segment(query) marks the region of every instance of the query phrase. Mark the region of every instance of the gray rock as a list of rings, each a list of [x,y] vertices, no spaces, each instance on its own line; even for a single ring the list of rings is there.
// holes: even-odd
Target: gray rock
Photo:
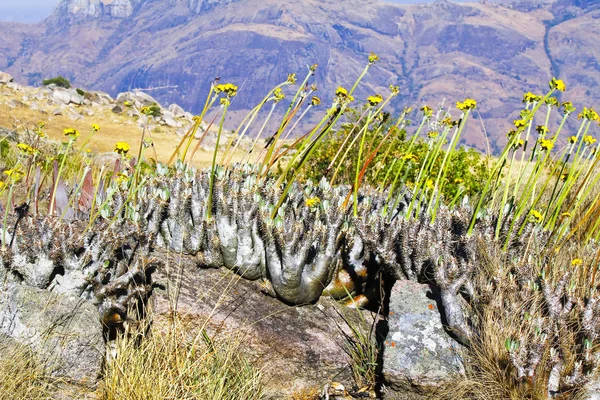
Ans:
[[[581,400],[600,400],[600,379],[597,379],[592,381],[586,386],[585,394],[581,397]]]
[[[115,105],[111,110],[113,113],[118,114],[122,113],[123,111],[123,107],[119,105]]]
[[[175,120],[175,114],[169,111],[163,111],[162,118],[162,122],[163,120],[164,124],[170,127],[178,127],[179,123]]]
[[[83,119],[83,116],[77,112],[71,111],[70,113],[69,111],[68,117],[73,121],[75,121]]]
[[[29,107],[31,109],[29,110],[35,111],[39,111],[39,109],[40,109],[38,104],[34,102],[32,103],[31,103]]]
[[[322,297],[317,304],[298,307],[289,306],[263,293],[259,282],[241,279],[227,270],[207,269],[198,270],[194,258],[177,256],[168,262],[177,262],[177,271],[157,271],[155,278],[158,283],[164,284],[168,291],[156,290],[152,299],[157,324],[167,322],[171,315],[172,306],[176,304],[178,314],[197,327],[205,325],[210,336],[217,331],[225,337],[230,333],[244,334],[244,352],[262,372],[266,388],[265,399],[289,398],[293,391],[323,386],[334,380],[348,387],[354,386],[350,369],[350,361],[344,350],[345,340],[341,331],[352,334],[336,310],[340,307],[333,300]],[[368,326],[372,319],[371,314],[365,311],[341,310],[353,323],[357,323],[358,312],[362,312]]]
[[[63,88],[55,87],[52,94],[52,100],[57,104],[69,104],[71,101],[71,93],[67,90]]]
[[[13,77],[10,74],[0,71],[0,84],[4,84],[5,85],[13,81]]]
[[[14,99],[8,103],[8,106],[12,109],[17,108],[24,107],[24,103],[18,100]]]
[[[428,285],[424,285],[405,280],[400,280],[395,283],[390,295],[389,316],[389,332],[385,342],[385,346],[383,358],[383,376],[390,390],[386,398],[406,398],[404,397],[394,397],[394,391],[402,391],[411,390],[418,393],[426,392],[447,383],[459,374],[464,374],[464,368],[460,356],[461,349],[459,344],[450,337],[444,329],[438,308]]]
[[[0,287],[0,333],[13,339],[22,344],[30,345],[50,367],[52,375],[69,379],[83,385],[91,386],[95,385],[100,374],[105,347],[102,332],[102,328],[96,307],[91,303],[78,298],[64,296],[39,289],[16,284],[9,284]]]
[[[132,92],[124,92],[117,95],[116,102],[122,105],[126,101],[130,102],[138,108],[140,108],[144,106],[148,106],[154,104],[158,104],[158,102],[151,96],[143,92],[139,91]]]
[[[56,109],[52,111],[52,115],[58,116],[63,115],[63,110],[59,108]]]
[[[185,110],[180,106],[176,104],[171,104],[168,109],[168,111],[172,113],[174,117],[179,118],[185,117]]]
[[[14,82],[8,82],[7,84],[6,82],[6,87],[11,89],[15,91],[21,91],[25,88],[23,86]]]

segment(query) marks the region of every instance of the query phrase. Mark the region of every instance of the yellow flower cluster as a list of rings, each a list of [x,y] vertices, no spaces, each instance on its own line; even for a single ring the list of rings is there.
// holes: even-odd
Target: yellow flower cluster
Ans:
[[[21,143],[17,144],[17,146],[22,152],[26,154],[33,155],[36,151],[34,148],[27,144],[23,143]]]
[[[226,94],[229,97],[234,97],[237,93],[238,88],[236,85],[229,83],[225,84],[220,84],[215,86],[214,89],[217,94],[222,92]]]
[[[114,151],[119,154],[124,155],[125,155],[129,152],[130,148],[130,146],[128,143],[124,142],[118,142],[115,145],[115,147]]]
[[[314,106],[318,106],[321,102],[320,98],[316,96],[313,96],[311,101],[311,105]]]
[[[524,128],[527,126],[527,122],[525,120],[521,119],[519,120],[514,120],[513,123],[514,125],[517,129]]]
[[[527,92],[526,94],[525,92],[523,99],[523,103],[530,103],[539,102],[542,98],[542,96],[538,95],[535,94],[531,92]]]
[[[285,98],[285,94],[283,92],[281,88],[276,88],[273,93],[275,100],[275,102],[278,102],[284,99]]]
[[[537,140],[543,150],[547,150],[547,151],[552,149],[554,144],[553,141],[554,140],[541,138]]]
[[[568,140],[570,144],[573,144],[577,142],[577,136],[570,136]]]
[[[576,258],[571,261],[571,266],[579,266],[583,264],[583,260],[578,258]]]
[[[378,61],[379,61],[379,57],[375,54],[376,53],[370,52],[368,59],[369,60],[369,64],[371,64],[371,65]]]
[[[79,136],[79,132],[76,129],[72,128],[67,128],[62,131],[64,132],[65,136],[68,136],[73,139]]]
[[[383,101],[383,97],[381,95],[377,94],[370,96],[367,99],[368,102],[371,107],[376,106],[382,102]]]
[[[583,139],[583,143],[587,145],[591,145],[595,143],[596,141],[596,140],[593,136],[589,135],[585,135]]]
[[[460,110],[464,112],[475,108],[477,104],[477,102],[473,99],[467,98],[462,102],[458,102],[456,103],[456,107]]]
[[[427,117],[431,117],[433,113],[433,112],[432,108],[426,105],[420,109],[424,114]]]
[[[531,222],[538,223],[542,223],[543,221],[543,216],[539,211],[535,210],[531,210],[529,216],[530,223]]]
[[[312,208],[318,206],[320,203],[320,198],[318,197],[314,197],[306,199],[305,203],[307,207]]]
[[[340,102],[345,103],[349,103],[353,101],[355,101],[354,100],[353,96],[349,94],[347,90],[343,87],[339,86],[336,91],[336,95],[340,101]]]
[[[294,73],[290,73],[292,74],[288,74],[287,82],[288,84],[292,84],[296,83],[297,79],[296,78],[296,74]]]
[[[433,139],[437,138],[439,134],[437,131],[429,131],[427,135],[428,138]]]
[[[2,172],[14,183],[18,182],[24,175],[24,172],[18,169],[14,168],[13,169],[5,170]]]
[[[100,130],[100,126],[97,124],[92,124],[92,131],[95,132],[99,131]]]
[[[575,107],[573,107],[572,103],[567,101],[562,103],[563,111],[564,114],[570,114],[574,112],[576,110]]]
[[[553,89],[563,92],[566,90],[566,86],[564,82],[561,80],[556,78],[552,78],[549,85],[551,89]]]
[[[538,125],[536,128],[537,133],[541,135],[545,135],[549,130],[547,126],[542,125]]]
[[[600,117],[596,111],[592,108],[590,108],[584,107],[582,111],[578,116],[578,119],[586,119],[590,121],[600,121]]]

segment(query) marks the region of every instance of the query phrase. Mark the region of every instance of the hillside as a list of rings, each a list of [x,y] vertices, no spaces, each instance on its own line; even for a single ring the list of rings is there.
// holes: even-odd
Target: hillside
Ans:
[[[337,84],[351,85],[362,69],[369,51],[376,52],[382,59],[369,73],[358,92],[359,97],[386,90],[389,84],[400,85],[403,94],[393,105],[398,109],[408,105],[451,103],[469,96],[479,100],[479,111],[493,142],[501,146],[510,120],[515,117],[524,91],[542,92],[553,75],[566,79],[568,87],[563,100],[573,100],[578,106],[600,104],[600,93],[596,89],[600,83],[600,6],[585,0],[559,0],[555,2],[457,3],[442,1],[425,4],[399,4],[370,0],[306,0],[291,2],[272,0],[62,0],[49,18],[38,25],[0,23],[0,69],[9,72],[21,83],[38,84],[45,78],[62,74],[79,87],[105,91],[112,95],[137,88],[145,89],[164,104],[175,103],[197,113],[215,76],[242,87],[234,107],[244,110],[255,104],[273,86],[294,72],[303,77],[307,65],[319,63],[316,80],[321,98],[330,99]],[[485,139],[479,126],[472,125],[465,138],[467,143],[484,149]]]

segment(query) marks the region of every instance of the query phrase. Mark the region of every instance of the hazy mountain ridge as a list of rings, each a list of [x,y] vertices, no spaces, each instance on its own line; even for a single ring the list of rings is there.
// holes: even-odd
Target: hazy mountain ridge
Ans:
[[[71,79],[75,85],[115,93],[137,88],[156,88],[150,93],[164,103],[177,103],[197,112],[215,76],[242,86],[235,107],[245,109],[255,104],[271,87],[280,82],[292,71],[303,77],[307,65],[319,63],[316,79],[320,96],[329,100],[337,84],[351,85],[362,69],[369,51],[378,53],[381,60],[369,73],[357,94],[360,98],[375,91],[384,92],[389,84],[399,84],[403,95],[394,104],[397,108],[429,102],[435,105],[445,98],[449,103],[470,96],[479,100],[479,110],[490,132],[499,137],[505,132],[510,115],[519,105],[522,91],[542,92],[553,74],[566,79],[569,89],[564,96],[581,106],[600,104],[599,84],[600,6],[589,0],[560,0],[543,4],[527,1],[498,4],[436,2],[431,4],[402,5],[371,0],[322,1],[306,0],[288,3],[275,0],[63,0],[50,18],[36,26],[0,23],[0,70],[6,70],[24,83],[37,84],[44,78],[61,74]],[[484,136],[472,129],[466,142],[483,147]],[[131,5],[130,15],[113,11],[128,9],[127,4]]]

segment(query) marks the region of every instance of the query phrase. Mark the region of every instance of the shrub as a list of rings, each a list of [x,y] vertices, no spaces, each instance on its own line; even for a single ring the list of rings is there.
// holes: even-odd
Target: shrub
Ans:
[[[46,86],[53,84],[59,87],[62,87],[68,89],[72,86],[69,80],[61,76],[57,77],[43,80],[43,85]]]

